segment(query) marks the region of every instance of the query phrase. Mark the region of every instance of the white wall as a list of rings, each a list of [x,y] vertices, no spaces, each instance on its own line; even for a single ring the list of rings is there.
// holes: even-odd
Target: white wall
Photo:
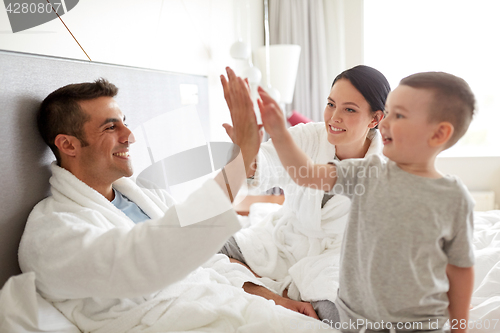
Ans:
[[[500,207],[500,157],[442,157],[437,159],[436,165],[441,172],[458,176],[464,183],[470,191],[494,191],[496,205]]]
[[[326,43],[328,64],[327,73],[328,78],[332,81],[338,74],[347,69],[363,63],[364,44],[363,33],[364,26],[363,21],[363,0],[324,0],[323,3],[325,14],[325,23],[327,27],[326,36]]]
[[[236,0],[109,0],[105,1],[91,0],[81,0],[74,9],[61,17],[65,22],[91,58],[95,61],[209,76],[210,103],[212,140],[228,140],[221,124],[230,121],[219,80],[219,76],[227,65],[242,67],[239,63],[229,57],[229,48],[236,39],[236,26],[233,5]],[[34,53],[86,60],[85,56],[58,19],[22,32],[12,34],[5,8],[0,5],[0,49]],[[346,35],[341,41],[343,50],[341,54],[331,51],[329,55],[343,58],[341,65],[332,69],[329,75],[332,79],[341,71],[363,62],[363,0],[325,0],[325,9],[335,13],[335,8],[343,8],[345,14],[338,17],[332,15],[329,24],[340,24]],[[500,157],[470,158],[439,158],[437,164],[443,172],[458,175],[471,190],[495,190],[496,200],[500,204]],[[263,0],[249,0],[252,42],[253,50],[264,44],[263,35]],[[243,38],[247,36],[244,29]]]
[[[61,17],[93,61],[141,67],[208,76],[211,119],[211,140],[228,140],[221,124],[230,120],[220,84],[219,75],[224,73],[224,67],[238,65],[229,55],[229,48],[236,39],[235,24],[234,0],[81,0],[74,9]],[[85,55],[59,20],[54,20],[22,32],[12,33],[4,6],[0,4],[0,49],[87,60]],[[250,6],[249,16],[252,23],[252,44],[255,48],[263,44],[263,0],[249,0]]]
[[[494,191],[496,205],[500,207],[500,157],[438,157],[436,164],[438,169],[444,173],[458,176],[464,183],[470,191]],[[358,37],[363,35],[363,6],[364,0],[354,0],[346,11],[346,16],[344,19],[350,18],[350,28],[346,30],[346,39],[351,40],[352,44],[348,48],[345,55],[346,59],[363,60],[363,37]],[[385,47],[381,47],[381,52],[390,52],[390,47],[397,47],[397,45],[390,46]],[[334,0],[346,2],[350,0]],[[376,1],[374,0],[365,0],[367,1]]]

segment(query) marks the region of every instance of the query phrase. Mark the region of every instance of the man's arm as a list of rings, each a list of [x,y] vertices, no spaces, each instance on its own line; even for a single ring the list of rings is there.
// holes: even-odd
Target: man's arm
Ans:
[[[311,304],[307,302],[301,302],[297,301],[284,297],[282,297],[272,292],[264,287],[256,285],[250,282],[246,282],[243,286],[245,292],[263,297],[269,300],[273,300],[275,303],[293,311],[298,312],[316,319],[319,319]]]
[[[464,268],[448,264],[446,270],[450,285],[448,293],[450,325],[452,329],[452,332],[467,332],[471,296],[473,291],[474,279],[474,272],[473,267]]]
[[[337,181],[336,168],[334,165],[316,165],[296,144],[285,126],[285,121],[283,113],[279,108],[275,101],[259,86],[259,94],[262,100],[258,101],[264,127],[271,137],[281,162],[289,175],[297,184],[326,191],[330,191]]]

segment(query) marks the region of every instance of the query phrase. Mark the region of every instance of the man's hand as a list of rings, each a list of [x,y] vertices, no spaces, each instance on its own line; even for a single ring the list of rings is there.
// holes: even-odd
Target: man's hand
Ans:
[[[249,88],[246,82],[241,78],[236,76],[234,72],[228,67],[226,68],[228,79],[221,75],[221,82],[223,87],[225,99],[230,111],[233,125],[225,124],[223,126],[233,142],[240,147],[248,176],[254,172],[250,170],[250,166],[254,161],[260,147],[262,136],[259,132],[259,128],[253,108],[253,103],[251,99]]]

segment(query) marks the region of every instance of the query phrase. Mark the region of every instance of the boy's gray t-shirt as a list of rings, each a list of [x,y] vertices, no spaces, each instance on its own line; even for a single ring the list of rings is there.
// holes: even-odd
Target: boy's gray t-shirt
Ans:
[[[461,267],[470,267],[475,263],[472,245],[473,229],[473,202],[466,188],[458,178],[451,176],[435,179],[417,176],[403,171],[392,161],[387,162],[376,154],[364,159],[352,159],[332,162],[337,166],[337,181],[331,193],[345,195],[352,200],[351,211],[343,240],[338,298],[336,303],[342,322],[365,320],[373,322],[422,322],[422,329],[435,328],[438,319],[440,329],[448,318],[448,302],[447,293],[449,286],[446,271],[447,263]]]

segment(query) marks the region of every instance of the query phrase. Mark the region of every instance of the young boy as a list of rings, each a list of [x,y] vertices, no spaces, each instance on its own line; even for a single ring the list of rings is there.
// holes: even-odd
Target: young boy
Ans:
[[[472,247],[473,217],[473,203],[465,187],[458,178],[441,174],[435,167],[436,156],[442,151],[454,145],[465,133],[473,116],[475,99],[465,80],[439,71],[412,75],[403,79],[395,90],[390,93],[386,105],[386,118],[378,125],[383,138],[386,161],[375,154],[367,158],[335,161],[328,165],[316,165],[296,146],[285,127],[282,112],[263,90],[259,90],[262,99],[259,104],[265,129],[270,134],[281,161],[293,180],[301,185],[348,196],[353,201],[342,248],[339,292],[335,303],[340,321],[332,324],[343,332],[375,331],[420,332],[443,332],[443,326],[448,319],[453,332],[467,332],[469,306],[473,285],[473,269],[474,259]],[[342,128],[341,120],[332,118],[332,125]]]

